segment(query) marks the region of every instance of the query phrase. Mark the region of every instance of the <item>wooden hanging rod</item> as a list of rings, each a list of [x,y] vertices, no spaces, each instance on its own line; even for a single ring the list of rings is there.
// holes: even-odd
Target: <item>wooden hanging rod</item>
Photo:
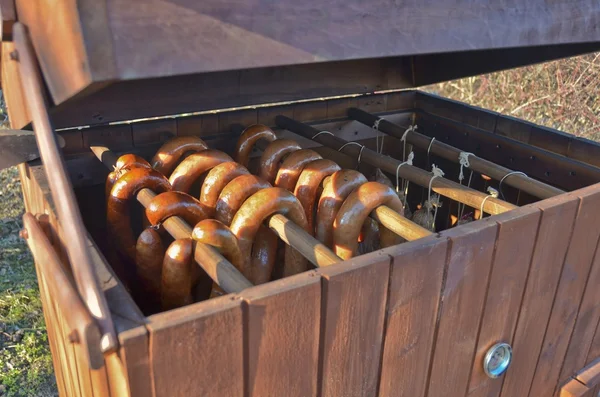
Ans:
[[[378,153],[360,145],[348,145],[349,142],[330,134],[320,134],[316,136],[320,131],[311,126],[302,123],[282,115],[278,115],[275,121],[278,126],[334,149],[356,158],[360,155],[362,161],[395,175],[398,170],[398,176],[411,182],[424,187],[429,187],[433,174],[417,167],[406,164],[400,167],[401,161]],[[442,177],[436,177],[431,183],[432,190],[441,195],[475,208],[479,208],[483,205],[483,211],[490,214],[499,214],[519,207],[462,185]]]

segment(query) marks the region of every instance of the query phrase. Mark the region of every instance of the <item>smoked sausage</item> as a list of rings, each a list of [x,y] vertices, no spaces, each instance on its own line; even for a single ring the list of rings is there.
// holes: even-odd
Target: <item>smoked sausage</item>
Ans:
[[[164,144],[163,144],[151,160],[152,167],[164,175],[168,177],[175,168],[180,159],[188,152],[199,152],[208,148],[207,144],[201,139],[195,136],[184,136],[171,139]]]
[[[274,186],[283,188],[293,193],[297,181],[304,167],[311,162],[323,158],[316,152],[309,149],[301,149],[289,154],[282,163],[278,171],[275,179]]]
[[[269,144],[261,156],[259,166],[259,176],[266,181],[270,183],[274,182],[280,163],[284,158],[287,155],[293,152],[301,149],[297,142],[287,139],[277,139]]]
[[[124,174],[132,169],[137,168],[151,168],[151,165],[144,159],[134,154],[124,154],[118,158],[114,166],[114,170],[108,174],[105,187],[106,197],[108,197],[113,186],[117,179]]]
[[[362,226],[369,215],[374,209],[381,205],[385,205],[389,207],[400,214],[403,214],[403,205],[395,191],[389,187],[377,182],[367,182],[359,187],[348,196],[342,205],[336,217],[334,224],[334,252],[341,258],[345,260],[352,258],[356,254],[358,243],[358,239]],[[380,242],[382,248],[398,243],[401,238],[389,230],[380,225]]]
[[[139,282],[139,287],[135,288],[138,302],[145,313],[155,313],[160,307],[161,285],[161,276],[165,249],[159,231],[153,227],[149,227],[144,230],[137,239],[135,263],[136,265],[136,275]]]
[[[249,266],[249,261],[251,249],[257,233],[263,222],[270,216],[277,213],[283,214],[308,233],[312,235],[302,206],[298,200],[293,194],[282,188],[273,187],[273,188],[262,189],[247,199],[235,215],[231,223],[231,230],[237,237],[239,241],[241,250],[246,262],[245,269]],[[285,255],[285,262],[283,272],[283,277],[288,276],[308,270],[308,261],[290,246],[286,246]]]
[[[304,208],[310,229],[314,231],[314,219],[315,203],[317,200],[318,191],[324,178],[340,170],[340,167],[333,161],[326,159],[321,159],[310,162],[306,165],[302,171],[299,177],[294,190],[294,194],[298,199]]]
[[[222,163],[232,161],[231,157],[223,152],[216,150],[208,149],[191,155],[186,158],[178,165],[170,176],[169,180],[173,187],[173,190],[188,193],[192,186],[200,177],[203,173],[208,171]]]
[[[207,212],[210,217],[214,216],[219,195],[227,184],[234,179],[242,175],[248,175],[249,171],[243,166],[235,162],[225,162],[214,167],[207,175],[202,185],[200,195],[200,202],[207,211]]]
[[[192,267],[195,266],[193,255],[193,240],[188,238],[175,240],[167,249],[163,260],[161,280],[161,301],[163,310],[168,310],[184,306],[193,303],[192,293],[193,281]]]
[[[132,264],[135,260],[135,252],[136,240],[131,229],[130,212],[130,202],[141,189],[148,188],[156,192],[171,191],[171,186],[167,179],[157,171],[149,168],[136,168],[121,176],[115,183],[107,200],[107,223],[109,234],[113,236],[117,249],[127,257]]]
[[[180,192],[171,191],[162,193],[153,198],[146,209],[146,217],[153,226],[161,223],[169,217],[174,216],[179,216],[192,226],[200,221],[208,218],[208,213],[198,200],[186,193]]]
[[[267,126],[259,124],[255,124],[248,127],[243,131],[237,143],[235,154],[235,158],[238,163],[248,168],[250,154],[255,144],[261,139],[271,142],[277,139],[275,133]]]
[[[334,222],[340,207],[348,196],[353,191],[363,184],[367,182],[366,176],[357,171],[344,169],[333,174],[325,179],[324,184],[324,188],[318,203],[316,225],[315,230],[316,238],[328,247],[333,248],[333,230]]]

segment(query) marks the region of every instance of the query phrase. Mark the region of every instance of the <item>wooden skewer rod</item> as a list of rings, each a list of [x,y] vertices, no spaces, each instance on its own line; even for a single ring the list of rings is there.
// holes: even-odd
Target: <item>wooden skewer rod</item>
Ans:
[[[276,214],[269,218],[268,225],[282,240],[298,251],[314,265],[318,267],[328,266],[343,261],[337,255],[323,244],[282,215]],[[236,268],[224,258],[214,249],[214,248],[196,241],[195,258],[198,263],[221,288],[228,292],[240,292],[226,289],[226,284],[234,288],[247,288],[249,285],[243,286],[243,282],[250,284]],[[163,224],[166,230],[175,238],[190,238],[193,229],[185,221],[178,217],[170,217]],[[98,158],[106,165],[112,169],[117,160],[117,156],[107,148],[94,146],[90,148]],[[137,196],[137,200],[146,208],[156,194],[149,189],[142,189]]]
[[[310,126],[278,114],[276,118],[276,124],[280,127],[310,139],[314,137],[315,141],[333,149],[338,150],[343,147],[342,152],[356,158],[360,155],[362,161],[395,175],[397,168],[399,177],[424,187],[428,187],[433,174],[417,167],[406,164],[398,169],[401,161],[378,153],[365,147],[361,148],[357,145],[344,145],[348,142],[338,137],[328,134],[321,134],[314,136],[321,131]],[[499,214],[517,208],[517,206],[496,198],[491,197],[486,194],[467,187],[442,177],[435,177],[431,184],[433,191],[441,195],[475,208],[480,208],[484,204],[484,212],[491,214]]]
[[[497,180],[521,190],[541,199],[545,199],[565,193],[564,191],[529,177],[519,174],[513,173],[514,171],[487,160],[481,158],[472,154],[468,156],[470,167],[468,168]],[[422,149],[427,150],[431,144],[430,152],[445,159],[458,163],[461,150],[452,146],[437,140],[432,141],[430,137],[411,130],[406,134],[406,141],[411,144]],[[405,131],[401,126],[372,114],[357,108],[351,108],[347,111],[349,117],[366,125],[373,126],[378,121],[378,130],[394,137],[401,139]]]
[[[408,241],[416,240],[432,234],[431,231],[409,220],[389,207],[385,206],[379,206],[369,215],[391,231]],[[256,145],[256,147],[264,151],[270,142],[259,140]]]

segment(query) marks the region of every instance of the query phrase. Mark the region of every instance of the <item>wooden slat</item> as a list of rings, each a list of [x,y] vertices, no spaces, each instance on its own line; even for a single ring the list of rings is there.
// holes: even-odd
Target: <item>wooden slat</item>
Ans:
[[[577,380],[575,379],[570,379],[566,384],[562,386],[559,393],[559,397],[596,397],[592,390],[591,390],[586,386]]]
[[[186,395],[211,396],[243,396],[243,340],[242,307],[241,300],[227,296],[155,315],[148,317],[149,344],[154,392],[156,397]]]
[[[497,224],[489,219],[479,222],[474,222],[440,233],[450,239],[451,246],[448,259],[447,272],[442,294],[442,303],[429,384],[428,396],[432,397],[445,395],[454,396],[463,395],[466,391],[471,371],[471,364],[476,347],[477,337],[488,281],[497,231]]]
[[[300,397],[316,395],[317,379],[321,294],[321,282],[317,273],[309,272],[246,290],[241,295],[247,303],[247,316],[245,320],[245,327],[247,346],[245,362],[248,369],[246,383],[246,396],[296,396]]]
[[[530,396],[549,396],[553,394],[560,380],[565,380],[559,378],[563,362],[589,275],[600,234],[600,191],[596,186],[573,192],[573,195],[579,197],[580,202],[567,254],[555,298],[536,370],[531,387]]]
[[[590,363],[583,369],[576,374],[575,378],[589,387],[594,387],[600,384],[600,358],[597,359]]]
[[[150,362],[148,332],[146,328],[135,323],[118,315],[113,313],[113,318],[119,339],[119,356],[123,366],[123,372],[125,373],[129,394],[133,397],[141,396],[139,397],[152,396],[153,390]]]
[[[13,129],[20,129],[29,123],[30,117],[28,108],[25,102],[21,84],[21,79],[18,70],[18,62],[11,58],[11,53],[16,50],[13,42],[2,41],[1,65],[2,81],[2,89],[3,95],[6,101],[9,119]]]
[[[321,336],[322,350],[320,377],[321,396],[358,396],[376,396],[379,374],[379,370],[384,328],[384,319],[388,289],[390,262],[390,256],[380,252],[354,259],[349,263],[334,265],[319,270],[323,279],[322,296],[322,314],[321,328],[324,332]]]
[[[494,217],[499,226],[493,265],[476,352],[472,367],[471,377],[467,393],[470,396],[493,396],[498,395],[502,386],[502,379],[491,379],[484,373],[482,364],[487,350],[496,343],[503,341],[511,343],[530,265],[541,214],[540,210],[532,207],[519,209]]]
[[[528,395],[544,336],[562,267],[572,232],[573,224],[579,201],[576,197],[561,196],[556,198],[549,199],[533,205],[542,210],[542,216],[528,279],[513,341],[513,361],[505,377],[501,394],[503,397],[522,396]]]
[[[424,396],[428,379],[429,365],[432,353],[443,277],[449,243],[447,238],[429,237],[417,241],[386,249],[384,252],[392,256],[388,305],[379,390],[379,397],[403,396],[420,397]]]
[[[599,321],[596,328],[594,337],[587,355],[585,363],[586,365],[598,358],[600,357],[600,323]]]

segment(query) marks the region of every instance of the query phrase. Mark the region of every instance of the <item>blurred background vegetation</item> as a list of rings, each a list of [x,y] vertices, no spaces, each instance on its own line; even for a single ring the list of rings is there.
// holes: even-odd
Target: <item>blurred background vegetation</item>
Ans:
[[[421,88],[427,91],[557,129],[579,136],[600,140],[600,53],[598,53],[496,73],[447,82]],[[0,171],[0,396],[53,396],[57,395],[41,305],[38,293],[34,266],[26,244],[18,238],[23,210],[20,185],[16,168]],[[0,97],[0,123],[6,125],[7,119],[4,99]]]

